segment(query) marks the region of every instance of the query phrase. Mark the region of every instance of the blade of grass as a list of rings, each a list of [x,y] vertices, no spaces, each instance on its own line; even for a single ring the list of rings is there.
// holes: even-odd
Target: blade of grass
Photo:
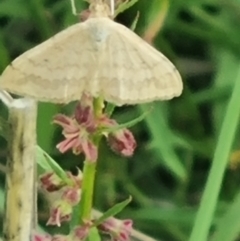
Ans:
[[[172,139],[172,132],[166,121],[163,116],[164,114],[160,107],[157,103],[154,103],[153,106],[155,107],[153,111],[146,116],[145,120],[148,127],[149,131],[152,135],[153,142],[157,143],[158,144],[156,150],[157,156],[162,157],[162,162],[161,164],[165,165],[174,175],[175,176],[181,180],[185,180],[187,175],[186,171],[184,167],[184,166],[174,150]],[[142,112],[146,112],[149,108],[151,106],[147,105],[142,105],[139,107]]]
[[[47,153],[51,152],[52,149],[55,127],[53,124],[49,124],[52,122],[54,116],[60,111],[60,107],[59,106],[47,103],[39,103],[38,106],[38,126],[37,139],[39,146],[41,146]],[[48,138],[46,138],[46,133],[48,133]],[[45,131],[40,131],[43,130]]]
[[[2,35],[0,32],[0,57],[1,55],[0,60],[0,73],[7,65],[8,63],[9,65],[10,60],[10,56],[8,51],[4,43],[4,40]]]
[[[48,38],[52,35],[52,31],[51,26],[49,23],[49,20],[47,19],[47,15],[43,5],[43,1],[37,0],[30,0],[29,2],[28,0],[28,5],[27,5],[29,9],[28,9],[29,11],[32,15],[32,20],[34,24],[35,22],[36,29],[38,29],[42,39],[44,40]]]
[[[128,1],[123,3],[119,5],[118,9],[116,9],[114,18],[115,17],[119,14],[125,11],[129,8],[131,7],[139,1],[137,0],[131,0],[133,1]]]
[[[240,91],[240,72],[239,70],[236,80],[232,95],[229,102],[226,113],[220,133],[216,149],[213,158],[213,162],[207,182],[199,209],[197,215],[193,229],[189,241],[206,241],[208,236],[209,230],[211,226],[217,202],[218,197],[220,190],[223,178],[225,169],[227,165],[229,155],[234,138],[237,127],[239,122],[240,112],[240,105],[239,101]]]
[[[220,241],[218,240],[225,241],[235,241],[239,235],[240,231],[240,215],[239,217],[240,209],[240,193],[239,193],[236,198],[235,200],[231,205],[226,213],[222,218],[217,226],[215,234],[211,240],[212,241]],[[232,224],[230,225],[225,225],[227,224]]]

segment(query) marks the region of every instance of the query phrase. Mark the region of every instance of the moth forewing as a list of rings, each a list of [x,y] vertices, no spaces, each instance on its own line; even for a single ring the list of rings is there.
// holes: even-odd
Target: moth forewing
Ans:
[[[106,17],[93,17],[82,23],[75,24],[34,48],[24,53],[10,64],[2,74],[0,78],[0,88],[16,94],[32,97],[38,100],[43,101],[59,103],[67,103],[74,100],[79,100],[84,92],[96,97],[101,96],[106,100],[117,105],[143,103],[155,100],[166,100],[180,95],[182,91],[182,81],[180,75],[172,63],[162,54],[155,49],[126,27],[113,21]]]

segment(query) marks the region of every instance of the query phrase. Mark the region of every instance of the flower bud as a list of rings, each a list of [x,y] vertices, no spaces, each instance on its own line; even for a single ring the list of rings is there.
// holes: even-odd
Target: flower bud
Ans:
[[[70,237],[71,235],[71,240],[74,241],[86,240],[84,239],[88,236],[90,229],[90,225],[86,224],[82,226],[78,226],[74,228],[71,232]]]
[[[72,206],[66,201],[59,200],[61,201],[56,201],[50,211],[50,217],[47,223],[47,225],[56,225],[60,227],[61,226],[61,222],[68,221],[70,221],[71,216],[72,212]]]
[[[40,179],[41,187],[45,190],[49,192],[57,191],[58,190],[63,186],[63,183],[61,179],[53,172],[48,172],[42,175],[41,175],[39,179]]]
[[[132,133],[127,129],[122,129],[108,135],[108,142],[112,150],[115,151],[115,152],[127,157],[132,156],[136,147],[136,142]]]
[[[106,220],[98,227],[100,231],[104,232],[110,235],[114,241],[129,241],[132,229],[132,224],[133,224],[132,220],[129,219],[125,220],[119,220],[112,217]]]
[[[81,190],[78,188],[73,188],[67,187],[63,192],[62,196],[62,200],[63,200],[70,204],[68,205],[74,206],[78,204],[80,200]]]

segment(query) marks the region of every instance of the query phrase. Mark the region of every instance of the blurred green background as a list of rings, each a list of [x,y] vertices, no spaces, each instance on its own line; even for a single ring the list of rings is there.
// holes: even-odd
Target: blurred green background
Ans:
[[[136,152],[132,158],[126,159],[111,152],[107,143],[102,141],[96,183],[95,206],[100,210],[105,210],[131,194],[134,200],[119,217],[133,219],[136,228],[160,240],[171,241],[202,241],[206,240],[221,241],[233,241],[240,240],[240,195],[239,191],[240,177],[240,140],[239,133],[240,85],[240,0],[139,0],[134,6],[118,16],[116,20],[129,27],[139,11],[140,15],[135,31],[165,54],[178,68],[184,81],[184,91],[181,97],[165,102],[157,102],[146,105],[117,108],[113,116],[121,123],[132,120],[151,106],[155,107],[143,121],[132,128],[138,144]],[[78,22],[78,18],[71,14],[70,0],[0,0],[0,73],[17,56],[68,26]],[[74,171],[76,166],[82,166],[82,159],[69,153],[60,155],[55,146],[62,138],[60,129],[51,124],[52,117],[58,112],[69,113],[73,110],[74,105],[63,106],[40,103],[38,119],[38,144],[54,158],[63,168]],[[5,139],[0,139],[1,170],[0,213],[3,214],[4,173],[5,169],[6,145]],[[76,0],[78,11],[87,7],[86,3],[80,0]],[[47,216],[46,209],[40,211],[40,221],[45,223]],[[1,104],[0,115],[6,118],[7,109]],[[208,179],[208,189],[205,185]],[[201,203],[203,192],[205,196]],[[212,165],[213,169],[209,172]]]

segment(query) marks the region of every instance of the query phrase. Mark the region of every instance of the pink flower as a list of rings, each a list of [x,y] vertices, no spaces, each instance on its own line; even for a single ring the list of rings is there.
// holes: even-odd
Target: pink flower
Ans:
[[[86,128],[86,129],[89,133],[93,133],[96,129],[96,123],[94,114],[93,103],[93,98],[85,94],[86,95],[83,95],[75,110],[74,117],[78,123]]]
[[[71,240],[74,241],[78,241],[85,240],[85,239],[88,235],[90,230],[91,224],[92,223],[86,223],[86,224],[82,226],[78,226],[74,228],[71,232],[70,237],[71,235]]]
[[[53,192],[58,191],[63,188],[68,184],[63,182],[63,180],[57,176],[54,172],[46,172],[39,177],[41,188],[42,188],[48,192]],[[78,170],[78,175],[74,175],[70,172],[66,172],[66,173],[69,178],[70,183],[72,183],[71,187],[76,187],[80,188],[82,183],[82,174],[81,170]]]
[[[66,139],[57,145],[58,150],[63,153],[71,149],[72,149],[73,153],[77,155],[77,154],[84,153],[87,159],[91,161],[96,161],[98,153],[96,147],[91,139],[91,134],[93,134],[96,129],[96,123],[94,118],[93,103],[93,99],[85,95],[84,95],[79,103],[76,108],[74,116],[71,118],[67,116],[60,114],[54,117],[53,123],[60,125],[63,129],[62,133]]]
[[[50,213],[50,217],[47,223],[49,225],[55,225],[60,226],[62,221],[69,221],[71,217],[72,212],[72,208],[79,203],[81,196],[82,173],[79,169],[76,176],[69,172],[66,172],[70,182],[64,183],[54,172],[49,172],[41,176],[40,180],[42,188],[48,191],[50,196],[50,200],[54,200],[51,204]],[[56,200],[55,199],[56,197],[60,197]]]
[[[96,146],[93,141],[93,137],[96,133],[100,134],[100,133],[104,134],[107,138],[111,148],[116,152],[121,154],[125,156],[132,156],[136,147],[136,142],[131,132],[125,128],[112,132],[108,132],[106,129],[101,132],[101,129],[118,127],[118,123],[114,120],[110,118],[103,114],[103,115],[99,117],[94,115],[93,98],[87,95],[83,95],[81,100],[76,107],[75,112],[73,117],[68,117],[64,115],[60,114],[55,117],[53,122],[59,125],[63,128],[62,134],[64,135],[65,139],[57,145],[58,150],[63,153],[71,149],[74,154],[78,154],[83,153],[88,161],[96,161],[98,156],[98,151]]]
[[[83,152],[89,160],[95,160],[97,155],[97,151],[96,147],[93,143],[89,138],[89,135],[85,128],[79,124],[78,123],[75,119],[72,119],[64,115],[58,114],[60,115],[55,116],[54,120],[53,122],[62,126],[63,128],[63,134],[66,139],[58,144],[57,147],[61,153],[64,153],[69,150],[72,149],[73,153],[77,155]]]
[[[53,236],[51,241],[71,241],[70,237],[69,236],[57,234],[58,235],[55,235]]]
[[[72,211],[72,207],[69,203],[65,201],[60,200],[55,202],[50,212],[50,217],[47,222],[47,225],[55,225],[59,227],[61,226],[61,222],[68,221],[70,221]]]
[[[34,234],[32,240],[33,241],[71,241],[70,236],[62,235],[59,234],[52,236],[48,234]]]
[[[68,221],[70,221],[72,213],[73,206],[77,205],[79,203],[81,196],[81,191],[82,190],[77,187],[66,187],[64,188],[66,189],[62,190],[62,194],[60,200],[56,200],[52,205],[52,207],[50,210],[50,217],[47,223],[47,225],[54,225],[61,226],[61,222]]]
[[[98,227],[100,231],[107,233],[111,236],[114,241],[129,241],[132,229],[132,224],[133,224],[132,220],[129,219],[125,220],[119,220],[112,217],[113,218],[110,218],[105,221]]]
[[[73,186],[76,187],[81,187],[82,183],[82,181],[83,175],[81,170],[79,168],[78,170],[78,174],[76,175],[74,175],[70,172],[66,172],[68,177],[73,181]]]
[[[53,172],[48,172],[41,175],[39,179],[40,179],[41,187],[45,190],[49,192],[53,192],[59,190],[64,184],[60,178]]]
[[[62,200],[63,200],[67,202],[72,206],[74,206],[78,204],[80,200],[80,198],[81,190],[78,188],[68,188],[63,192],[62,196]]]
[[[108,137],[108,142],[112,150],[124,156],[128,156],[126,157],[132,156],[136,147],[136,142],[132,133],[127,129],[123,129],[109,134]]]
[[[133,135],[128,129],[124,128],[114,131],[115,132],[106,133],[107,139],[110,146],[113,151],[127,157],[132,156],[136,147],[136,143],[135,139]],[[106,127],[112,129],[110,128],[118,127],[118,123],[114,120],[113,119],[109,119],[107,116],[103,115],[99,121],[102,127]]]
[[[48,234],[39,234],[35,233],[34,235],[33,233],[32,240],[33,241],[51,241],[52,240],[52,236]]]
[[[89,233],[90,227],[87,223],[86,225],[82,226],[78,226],[73,229],[69,235],[65,235],[57,234],[53,236],[52,236],[48,234],[34,234],[32,237],[32,241],[83,241],[87,237]]]

